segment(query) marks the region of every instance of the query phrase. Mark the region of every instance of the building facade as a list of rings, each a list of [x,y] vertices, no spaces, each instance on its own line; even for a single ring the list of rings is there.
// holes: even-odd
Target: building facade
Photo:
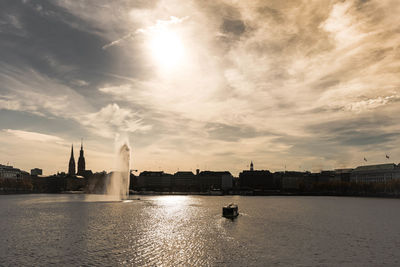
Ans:
[[[12,166],[9,166],[0,164],[0,178],[7,179],[21,179],[25,177],[23,176],[27,176],[30,174],[26,172]]]
[[[250,165],[250,170],[243,170],[239,175],[239,184],[240,188],[246,189],[246,188],[250,189],[267,190],[275,190],[279,189],[280,185],[279,182],[273,175],[270,171],[266,170],[254,170],[254,165],[252,161]]]
[[[196,176],[190,171],[179,171],[174,174],[172,178],[172,182],[171,186],[173,191],[180,191],[185,192],[190,191],[194,191],[197,189],[196,180]]]
[[[355,182],[387,182],[391,180],[400,179],[400,166],[393,163],[383,164],[374,165],[360,166],[354,169],[351,173],[350,177],[350,181]]]
[[[165,173],[162,171],[142,171],[137,178],[137,185],[139,190],[152,191],[170,191],[171,185],[171,181],[172,175],[170,174]]]
[[[233,177],[230,172],[226,171],[201,171],[197,176],[197,183],[200,191],[205,192],[212,190],[224,190],[222,191],[228,190],[232,188]]]

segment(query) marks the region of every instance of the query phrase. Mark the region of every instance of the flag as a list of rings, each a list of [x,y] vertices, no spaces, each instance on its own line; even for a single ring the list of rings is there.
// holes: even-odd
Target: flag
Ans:
[[[386,154],[386,158],[389,159],[390,158],[389,155]]]
[[[364,161],[368,162],[367,161],[367,160],[364,156]]]

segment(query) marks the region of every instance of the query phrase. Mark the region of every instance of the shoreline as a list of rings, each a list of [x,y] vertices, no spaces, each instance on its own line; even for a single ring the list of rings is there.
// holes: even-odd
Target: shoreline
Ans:
[[[239,193],[225,194],[215,194],[204,192],[160,192],[150,191],[138,192],[130,192],[129,196],[250,196],[248,197],[257,196],[283,196],[290,197],[303,196],[326,197],[355,197],[384,198],[390,198],[395,199],[400,198],[400,194],[374,193],[375,194],[367,193],[348,193],[348,194],[329,192],[320,193],[312,192],[303,193],[297,192],[285,192],[263,193],[243,194]],[[101,194],[96,194],[86,193],[83,191],[74,191],[52,192],[5,192],[1,191],[0,195],[21,195],[30,194],[34,195],[43,194],[50,194],[54,195],[58,194],[65,195],[79,195],[83,194],[94,195],[103,195]]]

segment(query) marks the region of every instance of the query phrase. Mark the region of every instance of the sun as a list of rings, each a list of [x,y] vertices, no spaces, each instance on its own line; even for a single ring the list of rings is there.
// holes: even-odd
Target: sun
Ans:
[[[154,60],[159,67],[167,69],[173,68],[181,64],[184,56],[184,48],[181,37],[178,33],[167,28],[161,28],[151,34],[149,46],[151,55]]]

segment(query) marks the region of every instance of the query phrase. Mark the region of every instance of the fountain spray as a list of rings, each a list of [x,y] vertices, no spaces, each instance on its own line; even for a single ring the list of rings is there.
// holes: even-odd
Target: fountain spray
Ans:
[[[127,137],[123,142],[119,142],[116,138],[116,153],[114,166],[114,170],[109,178],[105,189],[105,193],[114,200],[123,200],[129,197],[130,170],[130,151],[129,140]]]

